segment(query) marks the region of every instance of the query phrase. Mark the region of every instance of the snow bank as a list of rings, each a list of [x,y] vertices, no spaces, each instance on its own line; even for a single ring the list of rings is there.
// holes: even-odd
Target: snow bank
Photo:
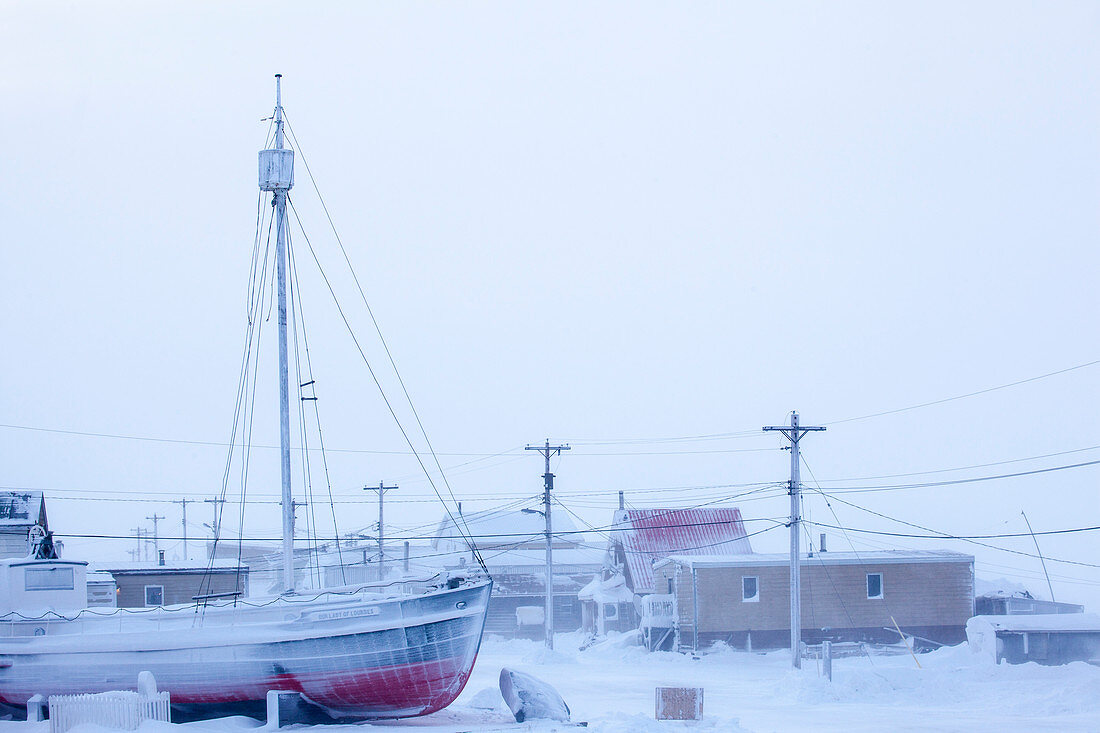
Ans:
[[[724,719],[706,718],[702,721],[656,721],[653,717],[642,714],[633,715],[620,713],[601,717],[595,720],[589,721],[589,730],[599,733],[667,733],[671,731],[721,731],[725,733],[748,733],[739,723],[738,719]]]

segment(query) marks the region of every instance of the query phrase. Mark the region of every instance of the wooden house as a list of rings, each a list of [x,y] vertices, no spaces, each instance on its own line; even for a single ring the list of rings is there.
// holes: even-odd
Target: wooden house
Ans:
[[[184,603],[192,603],[196,596],[236,593],[243,597],[248,596],[249,580],[249,566],[239,566],[235,561],[216,560],[185,563],[169,563],[162,565],[149,562],[138,562],[96,563],[95,571],[111,573],[117,588],[117,608],[137,608]]]
[[[811,644],[824,640],[841,641],[898,642],[896,627],[922,645],[954,644],[965,640],[965,622],[973,615],[973,556],[947,551],[870,551],[858,553],[819,553],[802,557],[801,576],[802,640]],[[655,586],[671,595],[676,647],[699,649],[719,640],[739,648],[789,648],[790,628],[789,560],[787,554],[757,554],[726,557],[672,556],[655,564]]]

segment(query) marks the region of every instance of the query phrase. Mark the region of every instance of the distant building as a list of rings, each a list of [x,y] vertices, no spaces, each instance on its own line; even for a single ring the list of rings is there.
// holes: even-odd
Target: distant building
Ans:
[[[522,607],[545,606],[545,520],[540,511],[491,510],[452,517],[448,516],[441,520],[432,543],[432,550],[445,568],[475,563],[462,534],[472,535],[494,581],[486,624],[486,632],[507,635],[519,633],[518,611]],[[582,625],[579,591],[602,569],[604,552],[600,546],[588,545],[571,517],[563,511],[552,511],[554,574],[553,586],[554,628],[557,632],[577,631]],[[462,532],[455,528],[456,519]]]
[[[117,606],[121,608],[138,608],[194,602],[194,597],[223,594],[230,597],[236,593],[243,597],[248,596],[249,578],[249,566],[238,566],[235,561],[218,560],[187,563],[172,563],[161,565],[145,562],[95,563],[95,571],[110,573],[117,586]]]
[[[999,593],[991,593],[980,595],[975,599],[975,615],[1026,615],[1084,613],[1084,606],[1076,604],[1043,600],[1032,597],[1027,591],[1023,591],[1009,594]]]
[[[958,643],[965,640],[965,625],[973,610],[973,556],[947,551],[870,551],[858,553],[820,553],[802,558],[801,573],[802,640],[810,644],[825,641],[899,642],[894,622],[921,647]],[[674,631],[680,648],[700,649],[718,640],[739,648],[789,648],[790,632],[789,558],[785,553],[716,557],[676,555],[655,564],[655,584],[672,596]]]
[[[1007,662],[1011,664],[1034,662],[1045,665],[1059,665],[1077,661],[1100,663],[1100,615],[1089,613],[1061,613],[1040,615],[1025,614],[1013,615],[985,615],[972,617],[966,624],[967,643],[971,651],[993,663]]]
[[[87,607],[104,607],[113,608],[117,607],[118,586],[110,573],[100,571],[98,572],[86,572],[87,592]]]
[[[656,587],[654,583],[653,563],[669,556],[689,554],[699,556],[744,555],[752,552],[739,509],[735,508],[703,507],[705,508],[621,509],[615,512],[609,540],[607,566],[610,576],[621,572],[629,589],[637,595],[669,592],[665,586]]]
[[[0,493],[0,558],[23,558],[31,554],[32,549],[31,530],[38,527],[33,531],[43,537],[49,530],[43,493],[36,491],[6,491]]]

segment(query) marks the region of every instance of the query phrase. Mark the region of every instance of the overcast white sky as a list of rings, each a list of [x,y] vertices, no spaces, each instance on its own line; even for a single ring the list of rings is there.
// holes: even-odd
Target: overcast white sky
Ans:
[[[547,437],[575,446],[555,467],[561,500],[590,524],[606,526],[620,489],[635,506],[699,504],[742,491],[727,485],[786,480],[789,461],[778,436],[756,432],[798,408],[807,424],[823,424],[981,390],[1100,359],[1097,334],[1100,10],[1091,3],[291,3],[5,2],[0,10],[0,200],[1,486],[47,489],[51,526],[61,534],[127,534],[156,512],[178,536],[179,506],[141,501],[212,497],[220,488],[225,448],[39,432],[17,426],[218,443],[229,435],[242,341],[256,202],[256,151],[264,145],[276,71],[284,74],[284,104],[433,442],[449,472],[463,506],[485,508],[540,492],[541,459],[516,448]],[[804,443],[806,461],[824,487],[879,486],[1000,474],[1099,460],[1098,365],[944,404],[833,426]],[[840,496],[877,512],[955,535],[1021,532],[1024,509],[1038,531],[1100,524],[1099,466],[1001,480]],[[339,449],[406,450],[303,247],[297,258],[326,443]],[[341,501],[368,499],[360,485],[397,481],[386,516],[416,537],[443,512],[408,454],[336,453],[330,457],[334,492]],[[294,195],[311,238],[375,366],[385,361],[300,162]],[[979,576],[1016,578],[1046,596],[1038,560],[971,544],[848,533],[855,547],[953,548],[976,554]],[[1058,599],[1100,604],[1100,570],[1048,561]],[[254,442],[277,443],[273,351],[266,349]],[[1044,555],[1098,563],[1097,533],[1040,537]],[[272,502],[278,491],[277,454],[258,449],[248,495]],[[839,522],[849,528],[920,532],[834,501]],[[785,496],[735,500],[750,521],[787,514]],[[264,503],[248,514],[247,536],[274,536],[278,507]],[[72,540],[69,554],[122,557],[133,544]],[[374,504],[339,504],[341,532],[368,526]],[[839,480],[991,464],[1066,451],[1078,452],[967,470],[863,481]],[[785,529],[752,538],[756,550],[785,551]],[[806,499],[811,521],[838,523],[820,497]],[[1027,537],[990,542],[1029,555],[1035,549]],[[745,432],[732,438],[692,441],[644,440]],[[196,537],[211,508],[201,504],[189,518]],[[831,549],[852,549],[840,531],[829,529]]]

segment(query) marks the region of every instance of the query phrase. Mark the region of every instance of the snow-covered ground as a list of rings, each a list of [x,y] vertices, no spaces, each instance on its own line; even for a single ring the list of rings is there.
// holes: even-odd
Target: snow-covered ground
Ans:
[[[800,673],[790,669],[788,652],[758,654],[722,649],[695,658],[673,653],[648,653],[619,639],[579,652],[577,635],[560,635],[554,652],[547,652],[540,643],[487,638],[469,684],[456,703],[447,710],[423,718],[350,726],[326,726],[325,733],[369,730],[390,733],[422,733],[512,731],[547,733],[577,728],[549,722],[514,723],[496,689],[501,667],[519,668],[554,685],[572,709],[575,721],[588,721],[588,730],[600,733],[647,733],[651,731],[998,731],[1100,731],[1100,668],[1078,663],[1060,667],[993,665],[983,663],[963,645],[919,656],[920,670],[909,655],[834,659],[834,682],[820,678],[816,660],[806,660]],[[700,723],[654,722],[654,688],[658,686],[697,686],[705,689],[704,720]],[[255,721],[239,718],[180,726],[146,723],[141,733],[245,733],[258,725]],[[0,733],[46,733],[49,724],[0,723]],[[96,729],[83,725],[76,733],[95,733]]]

